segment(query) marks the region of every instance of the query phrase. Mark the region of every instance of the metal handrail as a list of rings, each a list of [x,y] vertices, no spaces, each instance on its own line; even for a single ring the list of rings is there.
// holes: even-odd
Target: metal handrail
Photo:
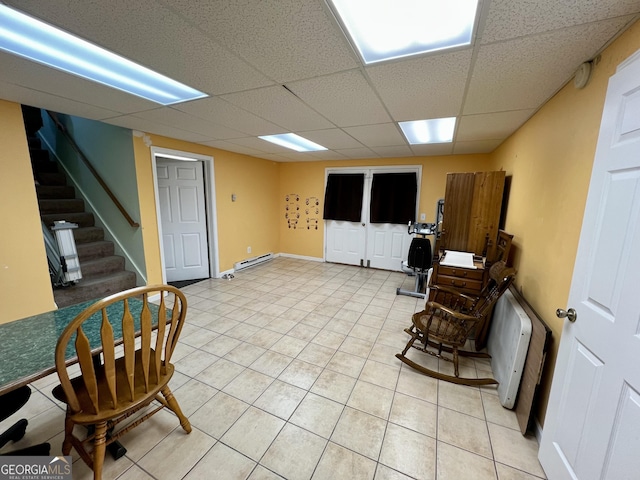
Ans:
[[[71,145],[78,154],[85,165],[94,176],[118,209],[132,227],[136,228],[140,227],[139,223],[135,222],[125,209],[123,206],[87,158],[70,134],[64,125],[59,120],[56,113],[47,110],[48,115],[56,125],[56,126],[69,141]]]

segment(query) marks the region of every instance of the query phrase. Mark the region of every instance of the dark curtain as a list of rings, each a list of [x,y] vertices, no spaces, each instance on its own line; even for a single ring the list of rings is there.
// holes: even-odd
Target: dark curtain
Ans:
[[[330,220],[338,220],[356,222],[361,222],[361,217],[364,182],[364,174],[329,174],[328,176],[325,194],[323,219]]]
[[[379,223],[406,224],[410,221],[414,221],[416,213],[417,175],[414,173],[389,173],[387,174],[374,174],[371,190],[370,215],[370,219],[371,223]]]

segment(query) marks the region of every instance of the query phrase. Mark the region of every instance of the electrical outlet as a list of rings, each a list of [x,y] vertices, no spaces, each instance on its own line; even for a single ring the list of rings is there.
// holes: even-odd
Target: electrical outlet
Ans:
[[[251,246],[248,246],[247,249],[247,253],[251,253],[252,251],[252,250]]]
[[[420,219],[421,221],[425,221],[426,217],[426,214],[425,213],[421,213],[420,215]]]

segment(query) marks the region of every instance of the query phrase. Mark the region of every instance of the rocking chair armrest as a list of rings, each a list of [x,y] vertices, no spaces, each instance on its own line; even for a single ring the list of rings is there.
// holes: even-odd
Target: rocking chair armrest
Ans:
[[[437,309],[443,312],[460,320],[477,320],[475,317],[462,313],[436,302],[431,301],[426,304],[431,309]],[[428,312],[426,309],[423,313],[427,314]]]
[[[474,302],[478,300],[478,296],[471,296],[461,292],[461,291],[454,288],[449,287],[441,285],[430,286],[431,291],[432,290],[440,291],[444,293],[448,293],[457,296],[466,300],[470,302]]]

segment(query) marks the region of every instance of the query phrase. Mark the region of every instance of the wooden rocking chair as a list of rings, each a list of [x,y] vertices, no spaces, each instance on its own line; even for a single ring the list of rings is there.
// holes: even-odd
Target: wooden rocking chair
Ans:
[[[494,378],[469,378],[459,377],[458,356],[490,358],[487,353],[462,350],[474,329],[480,329],[491,313],[493,305],[507,289],[515,277],[515,269],[506,267],[505,261],[499,261],[490,268],[490,280],[478,297],[469,296],[451,288],[440,286],[430,287],[436,291],[432,301],[427,302],[426,309],[412,315],[412,325],[405,330],[411,337],[404,350],[396,355],[398,359],[422,373],[435,378],[459,384],[474,386],[498,384]],[[434,371],[411,360],[406,355],[410,347],[415,348],[441,359],[453,362],[454,376]]]

